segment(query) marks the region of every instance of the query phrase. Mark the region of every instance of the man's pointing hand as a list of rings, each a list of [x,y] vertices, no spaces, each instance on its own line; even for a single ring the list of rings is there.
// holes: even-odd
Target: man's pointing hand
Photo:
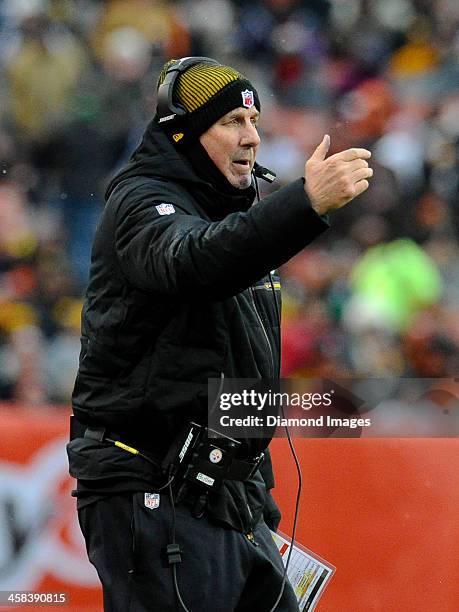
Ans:
[[[371,158],[371,152],[362,148],[353,148],[342,151],[326,158],[330,145],[330,135],[325,135],[322,141],[305,164],[305,189],[312,206],[317,213],[322,215],[342,207],[368,188],[368,179],[373,175],[373,171],[368,165],[367,159]]]

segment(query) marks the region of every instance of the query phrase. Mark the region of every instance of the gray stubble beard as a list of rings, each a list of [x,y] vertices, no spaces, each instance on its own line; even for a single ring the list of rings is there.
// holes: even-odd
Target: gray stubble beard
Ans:
[[[252,175],[250,174],[246,175],[248,176],[241,177],[241,179],[240,183],[237,188],[241,190],[247,189],[247,188],[251,186],[252,182]]]

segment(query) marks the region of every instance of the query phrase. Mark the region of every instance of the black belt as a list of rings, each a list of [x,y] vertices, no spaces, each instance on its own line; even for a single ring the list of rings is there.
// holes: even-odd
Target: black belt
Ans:
[[[85,438],[100,441],[110,441],[130,452],[137,451],[133,454],[141,453],[144,457],[148,452],[137,448],[137,444],[135,440],[121,436],[117,433],[109,431],[103,427],[97,427],[89,426],[78,421],[73,414],[70,418],[70,440],[77,438]],[[227,480],[245,481],[251,478],[264,460],[264,453],[262,452],[258,456],[253,459],[243,460],[233,459],[230,467],[225,477]],[[160,464],[160,460],[156,459],[155,463]],[[151,462],[152,458],[150,455],[149,459]]]

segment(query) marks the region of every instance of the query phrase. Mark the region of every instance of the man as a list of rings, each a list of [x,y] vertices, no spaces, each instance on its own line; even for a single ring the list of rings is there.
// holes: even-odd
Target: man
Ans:
[[[329,142],[327,135],[306,164],[304,177],[251,206],[254,199],[253,172],[260,139],[257,130],[261,104],[254,86],[235,70],[208,58],[186,58],[166,64],[159,77],[158,110],[127,166],[115,177],[107,189],[107,202],[93,245],[91,276],[83,312],[80,365],[73,396],[74,424],[68,451],[72,475],[78,478],[78,512],[89,555],[103,583],[106,611],[232,610],[269,612],[277,602],[278,612],[298,610],[295,596],[288,582],[282,592],[283,567],[267,526],[276,528],[279,517],[268,490],[274,486],[269,458],[256,470],[268,440],[253,440],[241,445],[233,465],[246,466],[245,475],[229,477],[218,490],[205,495],[199,486],[189,485],[178,503],[180,482],[169,484],[160,466],[189,422],[207,423],[207,382],[209,378],[276,378],[279,374],[279,291],[271,273],[329,227],[323,216],[344,204],[369,187],[368,151],[353,148],[326,159]]]

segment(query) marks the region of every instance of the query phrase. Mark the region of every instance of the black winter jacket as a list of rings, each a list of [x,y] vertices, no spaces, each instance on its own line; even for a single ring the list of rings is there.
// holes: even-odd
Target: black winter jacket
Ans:
[[[184,424],[192,420],[207,422],[207,379],[222,376],[240,378],[277,378],[280,369],[279,334],[280,291],[277,275],[270,282],[269,273],[288,260],[329,226],[309,205],[302,179],[284,187],[252,206],[254,192],[245,190],[242,195],[226,196],[198,177],[186,159],[177,152],[153,121],[127,167],[114,178],[107,192],[108,199],[94,240],[90,281],[83,310],[80,364],[73,395],[73,411],[80,422],[96,426],[104,426],[158,456],[163,456]],[[147,470],[139,458],[120,457],[121,451],[78,439],[68,444],[71,472],[85,483],[110,476],[127,477],[133,469],[139,475]],[[244,449],[247,455],[256,455],[269,441],[258,441]],[[234,518],[228,522],[237,528],[247,529],[246,520],[240,517],[241,525]],[[253,509],[256,515],[262,505],[258,495]],[[273,287],[278,301],[276,309]]]

